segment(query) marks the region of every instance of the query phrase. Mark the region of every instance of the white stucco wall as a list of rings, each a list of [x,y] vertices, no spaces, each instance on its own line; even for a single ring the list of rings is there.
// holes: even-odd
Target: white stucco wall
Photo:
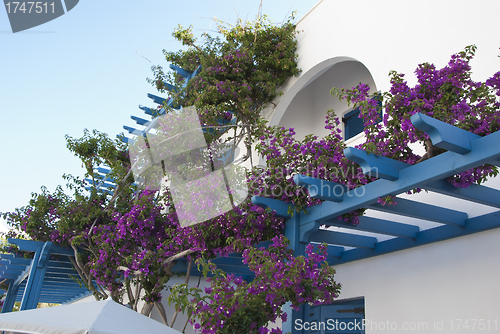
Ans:
[[[336,266],[337,280],[343,284],[341,297],[345,298],[361,296],[365,297],[365,305],[367,324],[366,333],[387,333],[387,321],[395,333],[500,333],[500,307],[498,303],[500,270],[499,262],[500,254],[500,230],[496,229],[464,237],[449,240],[407,250]],[[468,326],[474,325],[474,319],[482,319],[483,324],[490,324],[483,332],[479,330],[480,322],[476,321],[475,329],[463,327],[458,328],[460,322],[468,319]],[[415,326],[410,328],[405,331],[403,326]]]

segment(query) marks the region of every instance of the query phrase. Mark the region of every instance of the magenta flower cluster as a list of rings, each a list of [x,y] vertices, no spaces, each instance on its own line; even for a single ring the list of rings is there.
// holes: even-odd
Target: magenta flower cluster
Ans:
[[[216,269],[214,265],[209,263],[202,264],[216,275],[210,279],[210,287],[205,288],[205,295],[192,299],[193,313],[198,320],[194,325],[202,334],[229,333],[283,333],[279,328],[270,330],[266,327],[268,323],[276,321],[278,317],[283,321],[287,321],[287,314],[282,312],[282,306],[289,301],[294,309],[299,309],[302,304],[310,302],[316,304],[329,303],[339,296],[340,285],[334,281],[334,270],[326,262],[326,246],[318,245],[319,252],[314,252],[312,244],[306,247],[306,256],[295,256],[292,250],[288,248],[289,244],[288,240],[282,236],[277,236],[272,239],[272,244],[267,248],[249,248],[243,252],[243,261],[256,276],[253,280],[248,282],[233,274],[226,274]]]

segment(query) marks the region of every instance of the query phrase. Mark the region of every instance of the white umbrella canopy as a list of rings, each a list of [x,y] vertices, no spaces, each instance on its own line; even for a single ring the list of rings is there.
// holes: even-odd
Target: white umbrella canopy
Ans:
[[[0,331],[4,331],[22,333],[45,334],[139,334],[143,333],[154,334],[178,334],[180,332],[173,329],[117,303],[109,298],[108,300],[82,303],[30,310],[0,314]]]

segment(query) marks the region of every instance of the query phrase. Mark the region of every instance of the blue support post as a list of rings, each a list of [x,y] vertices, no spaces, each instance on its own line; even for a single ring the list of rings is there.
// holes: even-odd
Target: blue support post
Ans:
[[[45,275],[51,252],[52,242],[47,242],[42,246],[38,245],[36,250],[35,255],[32,261],[31,270],[26,286],[21,304],[20,310],[24,310],[35,309],[37,306]]]
[[[15,280],[11,280],[9,285],[3,307],[2,308],[1,313],[5,313],[12,312],[17,296],[19,288],[19,284],[15,285]]]
[[[306,244],[300,241],[300,223],[299,216],[296,211],[293,216],[285,221],[285,225],[284,234],[286,238],[290,240],[290,246],[294,251],[296,256],[305,255],[305,248]],[[291,332],[293,334],[299,334],[303,331],[299,331],[294,328],[294,324],[296,319],[304,319],[304,305],[302,305],[300,310],[293,310],[290,303],[288,303],[283,306],[283,310],[287,315],[287,321],[282,324],[282,329],[283,333]]]

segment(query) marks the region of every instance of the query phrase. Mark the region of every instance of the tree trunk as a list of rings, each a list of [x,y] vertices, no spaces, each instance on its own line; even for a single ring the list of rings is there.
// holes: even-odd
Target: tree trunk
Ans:
[[[150,314],[153,308],[154,304],[155,303],[145,303],[143,307],[142,306],[141,314],[142,314],[149,317]]]

